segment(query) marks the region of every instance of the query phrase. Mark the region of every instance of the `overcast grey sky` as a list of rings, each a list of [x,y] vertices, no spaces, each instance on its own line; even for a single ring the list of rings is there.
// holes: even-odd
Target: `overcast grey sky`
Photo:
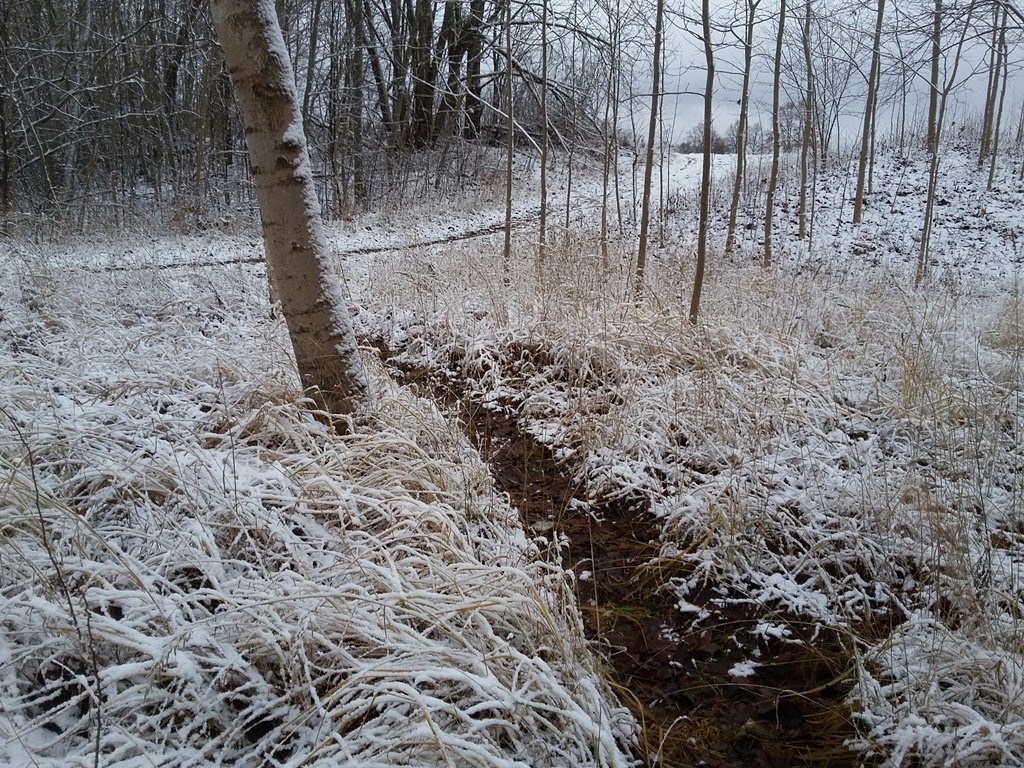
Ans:
[[[683,19],[675,14],[666,32],[666,94],[663,113],[668,134],[677,141],[703,120],[704,59],[700,40],[691,33]],[[731,37],[720,34],[716,36],[716,85],[713,108],[715,131],[723,132],[738,119],[742,58],[740,48],[723,44]],[[771,19],[760,23],[756,29],[750,111],[751,123],[770,124],[771,90],[771,62],[767,54],[774,54],[775,20]],[[951,95],[950,112],[954,122],[981,112],[988,69],[984,66],[983,45],[976,45],[966,52],[958,79],[978,69],[971,79]],[[842,135],[848,138],[859,133],[864,99],[864,76],[854,71],[846,93],[841,128]],[[1021,95],[1018,81],[1012,71],[1007,92],[1004,126],[1019,107]],[[926,82],[918,77],[907,107],[910,117],[926,108]],[[882,104],[880,114],[879,135],[889,134],[894,106]],[[730,2],[715,1],[712,12],[716,21],[723,22],[729,18]],[[787,29],[795,35],[799,33],[799,22],[791,18],[787,20]],[[638,111],[647,114],[647,99],[639,97],[634,105]],[[761,4],[772,13],[777,13],[777,2],[768,1]],[[870,63],[865,52],[861,65],[866,72]],[[889,75],[889,85],[896,86],[894,75]],[[883,47],[891,48],[893,43],[883,40]],[[890,1],[887,17],[894,5]],[[865,18],[869,22],[873,7]],[[639,86],[649,92],[650,85]]]

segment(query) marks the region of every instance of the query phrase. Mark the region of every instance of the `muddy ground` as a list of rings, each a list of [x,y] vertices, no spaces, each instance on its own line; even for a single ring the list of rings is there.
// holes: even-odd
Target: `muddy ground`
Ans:
[[[642,497],[593,502],[547,447],[519,429],[514,407],[507,403],[485,408],[466,393],[468,389],[450,373],[400,365],[391,350],[375,342],[396,378],[451,410],[487,462],[500,489],[508,493],[527,531],[563,545],[549,548],[577,577],[579,603],[588,637],[603,658],[620,698],[634,713],[642,729],[637,757],[644,765],[779,768],[790,766],[853,766],[861,763],[842,743],[854,733],[851,714],[843,702],[853,682],[849,653],[839,638],[808,626],[800,638],[800,624],[792,617],[772,617],[770,609],[722,603],[723,594],[710,583],[690,597],[686,612],[679,610],[669,580],[688,577],[684,569],[661,560],[656,568],[650,564],[660,551],[661,528]],[[758,630],[766,624],[785,624],[792,634],[784,639]],[[754,658],[759,664],[747,676],[738,676],[736,666]]]

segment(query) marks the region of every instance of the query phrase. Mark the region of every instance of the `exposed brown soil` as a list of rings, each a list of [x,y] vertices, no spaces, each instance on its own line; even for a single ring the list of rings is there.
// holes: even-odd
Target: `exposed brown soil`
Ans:
[[[559,550],[563,564],[576,572],[580,607],[589,638],[605,656],[614,685],[643,728],[638,757],[645,765],[780,768],[784,766],[857,765],[857,758],[842,746],[853,733],[849,711],[842,703],[852,684],[847,655],[837,638],[826,635],[799,638],[791,620],[792,637],[785,640],[753,634],[754,627],[770,618],[768,610],[720,603],[721,595],[709,585],[688,601],[708,614],[701,619],[678,610],[668,582],[689,575],[679,568],[655,570],[648,564],[658,554],[661,529],[642,498],[586,504],[586,490],[576,486],[548,448],[520,430],[512,409],[485,409],[464,395],[459,383],[427,370],[392,367],[403,381],[459,410],[465,431],[491,466],[494,477],[518,509],[527,530],[568,544]],[[761,662],[750,676],[740,678],[728,674],[737,663],[752,659]]]

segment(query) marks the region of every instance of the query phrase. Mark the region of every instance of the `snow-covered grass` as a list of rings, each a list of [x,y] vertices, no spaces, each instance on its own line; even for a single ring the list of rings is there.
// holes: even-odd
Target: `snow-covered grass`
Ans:
[[[248,240],[107,244],[125,271],[95,272],[95,248],[37,251],[4,247],[0,286],[0,762],[9,766],[412,765],[506,766],[626,765],[632,718],[615,704],[584,642],[569,576],[540,557],[476,453],[434,407],[389,384],[382,370],[374,371],[381,397],[374,421],[341,438],[319,423],[299,396],[281,323],[270,316],[263,270],[251,265],[200,267],[186,264],[247,255]],[[179,270],[146,268],[174,260],[187,265]]]
[[[804,638],[826,629],[843,639],[857,678],[850,701],[863,729],[851,747],[891,765],[1016,765],[1024,761],[1024,460],[1022,452],[1024,367],[1018,259],[1012,234],[1020,221],[984,228],[957,248],[952,233],[974,203],[975,179],[946,201],[955,210],[938,228],[933,280],[913,291],[912,223],[921,201],[909,196],[896,223],[912,250],[887,250],[872,217],[860,230],[839,226],[827,193],[819,200],[820,237],[811,249],[789,242],[778,270],[749,267],[754,258],[713,259],[698,328],[685,319],[693,266],[684,240],[658,254],[649,268],[648,292],[639,308],[627,302],[628,252],[605,272],[594,244],[572,238],[539,269],[525,231],[510,280],[504,281],[496,243],[433,248],[377,258],[364,295],[363,331],[382,337],[410,363],[445,368],[469,379],[481,401],[516,411],[521,425],[555,450],[597,501],[617,496],[645,501],[664,523],[660,555],[652,564],[683,606],[706,585],[717,590],[717,608],[740,602]],[[889,176],[881,168],[878,183],[906,184],[921,168]],[[854,260],[864,241],[878,245],[870,259]],[[709,615],[693,612],[695,627]],[[967,168],[953,156],[949,167]]]
[[[270,316],[255,239],[218,237],[3,251],[0,369],[0,676],[2,759],[14,765],[110,764],[611,765],[624,763],[631,719],[615,705],[583,642],[570,577],[542,558],[449,416],[391,386],[378,365],[373,373],[383,393],[376,421],[343,438],[329,433],[300,402],[281,324]],[[928,281],[912,289],[924,164],[880,157],[875,192],[860,229],[849,226],[849,183],[837,172],[818,181],[813,242],[795,242],[793,180],[780,195],[777,268],[758,269],[756,206],[740,254],[711,257],[699,327],[687,322],[695,216],[693,159],[674,157],[665,249],[653,248],[643,303],[628,301],[632,248],[628,237],[614,242],[607,270],[594,237],[594,210],[537,268],[530,224],[518,226],[511,274],[502,273],[500,235],[384,252],[379,250],[490,229],[502,197],[483,187],[467,205],[384,212],[333,233],[364,335],[378,337],[413,365],[449,369],[492,407],[514,409],[520,425],[554,450],[595,502],[618,496],[652,509],[664,526],[651,572],[695,629],[740,605],[761,620],[736,630],[752,657],[731,667],[755,685],[767,639],[843,648],[860,734],[849,747],[885,765],[1018,765],[1024,762],[1024,338],[1019,240],[1024,192],[1007,167],[989,196],[966,158],[948,154]],[[524,184],[515,210],[522,221],[536,208],[532,186]],[[592,177],[575,198],[582,211],[598,197]]]

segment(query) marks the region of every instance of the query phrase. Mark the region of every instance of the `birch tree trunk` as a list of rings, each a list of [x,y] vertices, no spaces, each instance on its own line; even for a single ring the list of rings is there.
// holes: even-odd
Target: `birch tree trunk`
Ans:
[[[240,106],[261,213],[268,272],[272,286],[281,302],[302,384],[318,406],[333,414],[355,415],[369,408],[370,396],[367,374],[359,355],[350,316],[337,274],[330,265],[301,119],[301,110],[293,70],[272,3],[259,0],[211,0],[214,22]]]

